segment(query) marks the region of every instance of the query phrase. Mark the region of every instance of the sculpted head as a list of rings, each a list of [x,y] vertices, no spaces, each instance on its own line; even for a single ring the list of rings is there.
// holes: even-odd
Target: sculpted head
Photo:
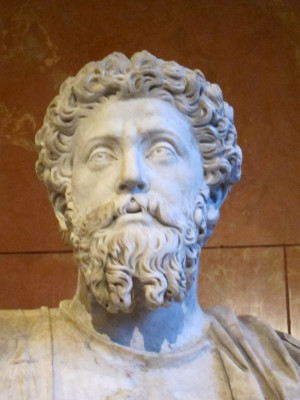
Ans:
[[[136,286],[142,287],[145,303],[151,310],[174,301],[182,301],[195,278],[201,247],[210,235],[219,215],[219,209],[231,186],[240,177],[241,151],[237,145],[232,108],[223,100],[221,91],[217,85],[207,82],[200,70],[192,71],[173,62],[165,62],[145,52],[136,53],[129,61],[123,54],[113,53],[101,61],[88,63],[75,77],[68,78],[62,85],[59,94],[49,106],[43,125],[35,137],[40,155],[36,165],[38,176],[46,184],[64,239],[70,243],[93,297],[110,312],[129,311],[133,308]]]

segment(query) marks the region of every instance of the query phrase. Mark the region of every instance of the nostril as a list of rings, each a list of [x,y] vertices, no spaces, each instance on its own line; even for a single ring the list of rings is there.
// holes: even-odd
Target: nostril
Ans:
[[[135,192],[136,190],[142,192],[143,192],[148,188],[148,184],[142,180],[123,180],[123,182],[120,182],[118,185],[118,191],[121,192]]]
[[[145,188],[145,183],[139,183],[137,186],[139,190],[144,190]]]

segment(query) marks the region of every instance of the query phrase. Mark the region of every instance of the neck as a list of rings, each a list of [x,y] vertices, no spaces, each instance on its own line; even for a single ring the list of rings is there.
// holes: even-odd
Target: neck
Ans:
[[[109,313],[100,305],[96,302],[91,300],[82,275],[79,271],[78,287],[76,295],[74,300],[79,302],[85,306],[86,312],[90,314],[93,327],[98,333],[107,335],[113,342],[139,350],[146,351],[165,352],[187,346],[198,340],[204,334],[205,328],[205,319],[204,314],[198,305],[197,296],[197,279],[192,285],[185,300],[181,303],[172,302],[169,307],[161,307],[154,311],[147,309],[139,299],[139,293],[136,293],[136,305],[131,313],[126,313],[120,312],[116,314]]]

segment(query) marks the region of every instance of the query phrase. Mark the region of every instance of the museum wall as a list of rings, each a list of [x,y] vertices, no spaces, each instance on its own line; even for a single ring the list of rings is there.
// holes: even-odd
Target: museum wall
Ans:
[[[210,0],[106,0],[65,1],[12,0],[0,2],[0,171],[0,308],[33,308],[43,306],[56,307],[61,299],[72,297],[75,290],[77,271],[68,248],[62,243],[45,188],[36,178],[34,167],[37,156],[34,145],[35,133],[42,123],[46,108],[57,92],[62,81],[67,77],[74,74],[88,61],[101,59],[112,51],[122,51],[129,57],[136,51],[146,49],[160,58],[176,61],[192,69],[200,68],[210,82],[216,82],[222,87],[224,98],[234,107],[236,125],[244,157],[241,181],[233,188],[221,210],[221,219],[202,253],[199,283],[199,302],[204,306],[226,304],[239,313],[252,313],[267,319],[277,329],[290,331],[300,338],[300,169],[299,160],[300,128],[299,107],[300,49],[300,3],[296,0]]]

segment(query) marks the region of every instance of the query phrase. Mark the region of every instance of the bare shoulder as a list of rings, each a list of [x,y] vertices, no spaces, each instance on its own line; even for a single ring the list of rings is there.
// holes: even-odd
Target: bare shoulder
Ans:
[[[17,334],[24,335],[28,334],[31,330],[39,327],[43,327],[43,325],[49,324],[49,318],[50,312],[47,307],[42,307],[38,309],[24,310],[19,309],[17,310],[0,310],[0,337],[7,335],[13,335]]]
[[[38,398],[41,391],[46,387],[50,387],[52,374],[51,335],[49,312],[48,308],[42,307],[43,308],[32,310],[16,310],[0,311],[0,369],[2,372],[0,376],[0,400],[10,398],[18,399],[25,398]],[[35,379],[27,379],[28,376],[34,376]],[[46,395],[45,399],[49,399]]]
[[[49,340],[50,323],[49,316],[49,311],[47,307],[41,307],[43,308],[30,310],[0,310],[0,359],[3,361],[7,361],[21,353],[21,348],[25,351],[29,350],[33,347],[35,347],[35,343],[43,339],[47,341]]]

